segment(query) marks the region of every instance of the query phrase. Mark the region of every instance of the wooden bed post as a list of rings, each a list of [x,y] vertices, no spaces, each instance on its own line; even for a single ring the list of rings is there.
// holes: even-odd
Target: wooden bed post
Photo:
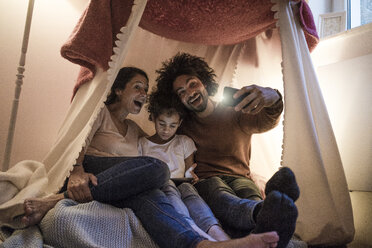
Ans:
[[[25,70],[25,62],[28,44],[32,17],[33,10],[34,4],[34,0],[29,0],[28,8],[25,26],[21,51],[21,55],[18,68],[18,73],[16,74],[17,78],[15,83],[16,85],[15,92],[9,124],[7,140],[5,149],[4,158],[2,166],[2,171],[8,170],[10,161],[12,147],[13,139],[15,128],[17,113],[18,109],[19,99],[23,82],[23,77],[24,77],[23,73]]]

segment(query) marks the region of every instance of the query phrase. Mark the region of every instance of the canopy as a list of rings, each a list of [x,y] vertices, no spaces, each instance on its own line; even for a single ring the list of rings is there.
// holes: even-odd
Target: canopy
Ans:
[[[156,0],[148,2],[138,25],[142,28],[160,36],[170,39],[204,45],[228,45],[241,43],[267,30],[275,28],[276,20],[274,16],[275,11],[270,10],[275,6],[270,0],[254,0],[246,1],[242,0],[216,1],[212,0],[200,1],[188,1]],[[63,46],[61,50],[62,56],[69,60],[82,66],[78,81],[74,93],[80,85],[92,79],[97,66],[107,71],[116,40],[116,36],[128,21],[133,3],[131,0],[112,0],[110,5],[105,1],[91,1],[76,27],[70,38]],[[305,1],[298,1],[299,11],[297,15],[303,28],[306,40],[310,51],[314,49],[319,40],[311,12]],[[97,21],[99,15],[100,25],[96,25]]]

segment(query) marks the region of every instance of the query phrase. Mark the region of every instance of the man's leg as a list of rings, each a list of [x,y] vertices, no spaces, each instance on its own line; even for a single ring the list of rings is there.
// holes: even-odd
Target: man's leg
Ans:
[[[299,194],[298,187],[293,172],[288,168],[282,168],[268,181],[269,189],[266,189],[266,199],[258,205],[255,209],[254,215],[256,223],[256,228],[252,231],[255,233],[261,233],[271,231],[275,231],[279,234],[280,240],[277,247],[282,248],[286,247],[295,230],[297,215],[297,209],[292,198],[297,199]],[[251,199],[261,199],[260,193],[258,188],[253,181],[247,178],[239,177],[223,176],[224,181],[231,187],[238,196]]]
[[[221,177],[234,192],[237,196],[241,198],[253,200],[260,201],[263,199],[259,190],[257,186],[251,179],[243,177],[233,176],[221,176]]]
[[[219,177],[211,177],[198,182],[195,186],[199,193],[202,197],[207,203],[210,207],[217,218],[223,222],[240,230],[244,230],[251,231],[255,226],[255,222],[253,217],[253,213],[256,206],[260,201],[246,199],[242,199],[236,195],[234,191]]]
[[[233,191],[239,198],[253,200],[259,202],[255,207],[253,213],[253,219],[256,223],[256,217],[259,212],[261,208],[263,203],[261,193],[256,185],[251,179],[239,176],[219,176]],[[233,238],[242,237],[246,235],[252,230],[237,228],[235,224],[231,225],[231,223],[223,223],[226,230]]]

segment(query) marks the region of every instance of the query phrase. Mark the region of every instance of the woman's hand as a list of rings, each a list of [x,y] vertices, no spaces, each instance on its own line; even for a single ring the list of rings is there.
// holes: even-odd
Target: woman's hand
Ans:
[[[98,183],[97,184],[97,179],[94,175],[90,173],[86,173],[81,165],[77,166],[75,166],[73,171],[72,171],[70,176],[69,179],[67,187],[68,194],[70,198],[78,202],[87,202],[93,200],[90,190],[89,186],[89,182],[93,182],[91,183],[96,186]]]

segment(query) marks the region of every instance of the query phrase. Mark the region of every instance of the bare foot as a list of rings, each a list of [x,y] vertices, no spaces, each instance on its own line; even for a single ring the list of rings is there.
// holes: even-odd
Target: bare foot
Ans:
[[[251,234],[245,238],[247,238],[251,239],[247,242],[251,243],[246,247],[253,248],[269,247],[272,248],[277,247],[277,242],[279,241],[279,237],[277,233],[275,232],[265,232],[267,233],[255,234]]]
[[[223,241],[232,239],[224,232],[224,231],[221,226],[217,225],[212,225],[208,231],[208,234],[216,240],[219,241]]]
[[[27,226],[35,225],[39,223],[48,211],[54,207],[58,201],[64,199],[64,198],[63,194],[56,194],[58,195],[53,195],[46,198],[34,198],[26,199],[24,202],[24,207],[25,215],[22,219],[22,222]]]
[[[225,241],[213,242],[206,240],[204,240],[197,245],[197,248],[209,248],[207,247],[224,248],[228,247],[231,248],[275,248],[277,245],[278,240],[279,242],[279,237],[277,233],[275,232],[268,232],[264,233],[256,234],[251,234],[245,237],[238,239],[234,239]]]

